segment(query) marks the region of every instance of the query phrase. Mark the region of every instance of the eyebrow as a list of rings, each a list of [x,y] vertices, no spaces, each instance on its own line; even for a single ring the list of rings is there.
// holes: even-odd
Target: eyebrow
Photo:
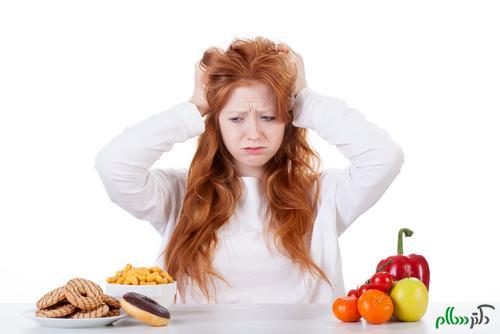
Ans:
[[[236,113],[241,114],[248,114],[248,111],[232,110],[228,110],[230,111],[226,111],[226,114],[232,114]],[[257,111],[258,114],[266,113],[268,112],[272,112],[275,110],[271,108],[269,109],[265,109]]]

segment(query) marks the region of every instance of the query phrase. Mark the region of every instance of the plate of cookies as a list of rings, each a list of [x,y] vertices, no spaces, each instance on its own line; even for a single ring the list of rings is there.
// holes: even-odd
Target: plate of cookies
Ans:
[[[36,309],[30,309],[25,311],[23,315],[28,318],[37,321],[43,326],[49,327],[72,328],[97,327],[109,325],[128,316],[121,308],[120,301],[104,293],[99,285],[89,280],[81,278],[73,278],[64,285],[48,292],[39,299],[36,304]]]

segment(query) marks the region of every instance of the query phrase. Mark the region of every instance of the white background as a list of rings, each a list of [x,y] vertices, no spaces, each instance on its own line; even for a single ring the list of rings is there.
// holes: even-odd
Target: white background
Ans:
[[[379,260],[396,253],[396,233],[401,226],[414,229],[414,236],[405,240],[405,252],[425,255],[431,267],[430,301],[499,301],[497,256],[500,252],[498,237],[499,213],[500,73],[499,50],[500,12],[493,1],[349,1],[341,2],[325,1],[284,2],[280,1],[189,1],[166,1],[2,1],[0,7],[0,146],[1,151],[0,220],[0,302],[34,302],[44,293],[74,277],[89,278],[101,284],[128,262],[136,266],[151,266],[159,249],[160,238],[148,222],[137,220],[109,200],[93,164],[98,151],[125,128],[189,98],[193,90],[194,64],[209,46],[227,47],[234,38],[262,36],[286,43],[303,56],[309,86],[318,92],[341,98],[391,135],[406,153],[402,171],[384,196],[340,237],[346,289],[354,288],[372,275]],[[176,145],[152,167],[188,167],[194,151],[196,140]],[[337,150],[312,133],[310,139],[323,160],[323,167],[344,167],[348,163]]]

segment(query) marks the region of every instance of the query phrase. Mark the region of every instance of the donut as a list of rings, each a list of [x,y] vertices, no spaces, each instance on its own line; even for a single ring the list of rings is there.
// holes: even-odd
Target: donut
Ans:
[[[165,326],[169,324],[170,316],[170,312],[164,307],[152,299],[139,293],[129,292],[124,294],[120,300],[120,304],[124,311],[135,318],[152,326]]]

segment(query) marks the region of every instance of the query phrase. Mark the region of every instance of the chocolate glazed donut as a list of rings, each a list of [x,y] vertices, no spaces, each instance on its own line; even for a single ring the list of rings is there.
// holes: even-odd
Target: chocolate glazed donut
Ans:
[[[163,326],[168,325],[170,318],[170,312],[164,307],[152,299],[139,293],[131,292],[124,294],[120,301],[121,307],[131,316],[152,326]]]

